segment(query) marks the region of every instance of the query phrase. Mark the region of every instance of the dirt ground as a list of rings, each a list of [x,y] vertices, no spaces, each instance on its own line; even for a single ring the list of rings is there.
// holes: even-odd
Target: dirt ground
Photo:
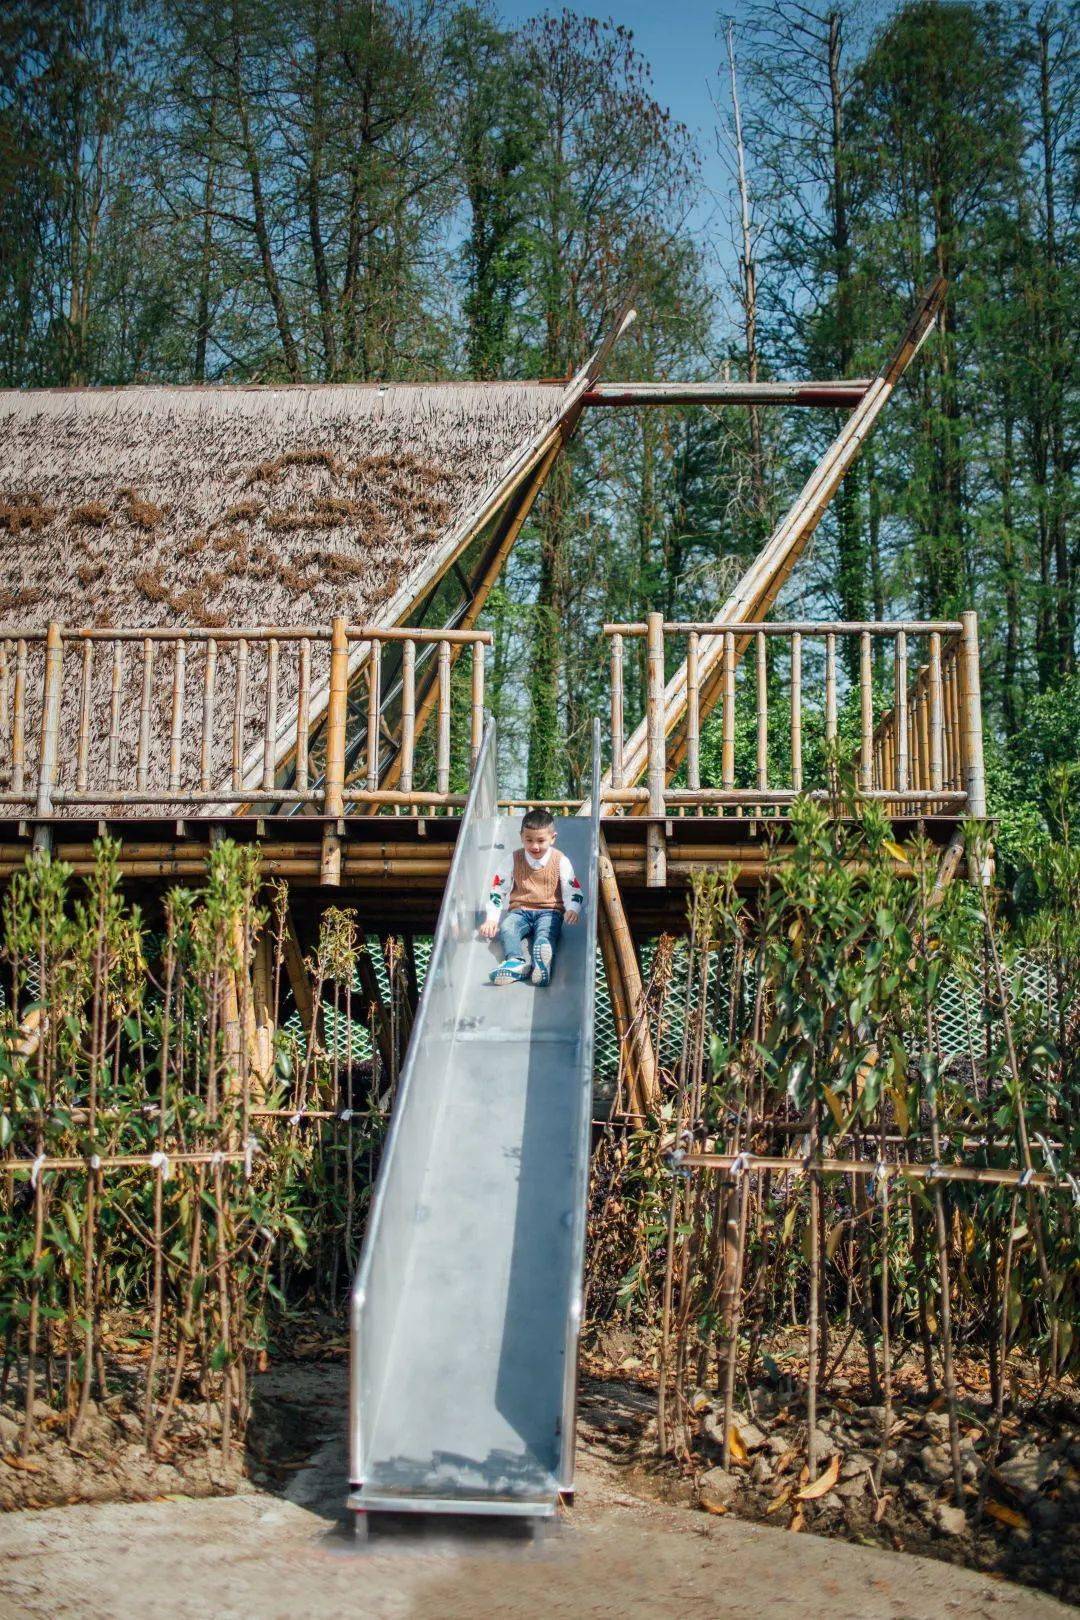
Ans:
[[[604,1436],[618,1436],[619,1422],[591,1421],[588,1410],[610,1394],[585,1391],[576,1503],[560,1522],[541,1531],[495,1528],[488,1520],[433,1524],[406,1519],[378,1520],[366,1545],[355,1542],[343,1513],[345,1368],[316,1364],[288,1370],[288,1400],[276,1403],[271,1373],[259,1439],[263,1485],[232,1496],[187,1497],[177,1493],[142,1502],[96,1503],[9,1513],[0,1518],[0,1616],[115,1620],[154,1611],[182,1620],[213,1614],[220,1620],[301,1620],[340,1613],[378,1620],[519,1620],[603,1617],[754,1617],[829,1614],[831,1620],[926,1620],[934,1616],[1063,1618],[1076,1612],[1043,1594],[942,1562],[773,1528],[653,1499]],[[628,1392],[623,1428],[634,1423],[633,1394]]]

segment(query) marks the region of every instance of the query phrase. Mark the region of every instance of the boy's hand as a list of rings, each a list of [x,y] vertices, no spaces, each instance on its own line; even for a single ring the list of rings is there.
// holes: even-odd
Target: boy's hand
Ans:
[[[479,927],[478,932],[480,937],[486,940],[494,939],[497,935],[498,931],[498,921],[494,919],[487,919]]]
[[[572,926],[577,924],[580,917],[580,913],[576,911],[568,911],[565,916],[565,920],[568,925]]]

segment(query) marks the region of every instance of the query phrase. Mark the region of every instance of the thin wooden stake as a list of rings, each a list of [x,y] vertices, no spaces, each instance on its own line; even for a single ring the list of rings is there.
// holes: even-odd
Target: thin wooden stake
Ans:
[[[246,726],[248,650],[248,641],[243,637],[237,644],[235,658],[236,681],[234,699],[232,748],[232,784],[234,791],[242,787],[244,749]]]
[[[90,732],[94,643],[88,640],[83,643],[82,656],[76,785],[77,791],[85,791],[88,785]]]
[[[449,792],[451,727],[450,676],[451,666],[451,650],[449,641],[441,640],[438,645],[437,685],[438,689],[437,718],[437,793]]]
[[[724,635],[722,717],[722,787],[729,790],[734,787],[735,773],[734,759],[735,741],[735,637],[730,631]]]
[[[202,719],[202,734],[200,742],[200,789],[205,792],[210,791],[213,750],[216,686],[217,654],[217,641],[212,638],[207,641],[204,669]]]
[[[186,644],[182,639],[175,643],[174,652],[169,767],[169,790],[171,794],[179,793],[183,721],[186,681]]]
[[[756,760],[756,786],[760,793],[768,790],[768,683],[767,638],[760,630],[756,635],[756,699],[757,703]]]
[[[120,732],[120,705],[123,675],[124,651],[124,643],[116,639],[113,644],[113,652],[110,675],[110,719],[107,785],[110,790],[114,789],[117,783],[119,764]]]
[[[369,792],[375,792],[379,787],[380,765],[379,731],[381,712],[381,644],[374,640],[370,643],[367,668],[368,688],[367,729],[367,786]]]
[[[687,786],[693,791],[700,788],[700,687],[699,664],[699,637],[697,632],[691,632],[688,638],[687,660]]]
[[[475,641],[472,648],[470,771],[474,770],[479,756],[483,736],[485,689],[485,648],[483,643]]]
[[[416,645],[411,639],[404,642],[402,667],[401,732],[401,764],[398,783],[399,790],[408,793],[413,792],[416,714],[416,698],[415,675]]]
[[[143,658],[138,745],[136,768],[136,787],[139,792],[147,791],[149,770],[152,684],[155,655],[155,642],[149,638],[144,638],[142,645]]]
[[[307,793],[309,786],[310,700],[310,668],[311,646],[310,639],[304,636],[299,643],[298,666],[298,687],[295,784],[298,791]]]
[[[278,669],[279,649],[277,640],[271,637],[266,643],[266,686],[264,720],[265,727],[262,784],[264,791],[270,791],[274,788],[275,772],[278,697]]]
[[[873,734],[872,654],[871,636],[867,631],[860,634],[860,666],[859,673],[860,695],[860,787],[865,791],[871,791],[875,785],[874,766],[875,744]],[[884,785],[881,775],[880,752],[878,750],[878,786]]]
[[[791,761],[792,787],[797,792],[802,791],[803,781],[802,729],[802,635],[796,631],[791,638]]]

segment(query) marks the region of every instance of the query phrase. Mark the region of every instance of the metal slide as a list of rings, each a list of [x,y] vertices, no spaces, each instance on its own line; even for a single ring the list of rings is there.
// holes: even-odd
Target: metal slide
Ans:
[[[564,928],[550,987],[491,987],[487,977],[501,956],[497,945],[477,939],[476,929],[496,850],[519,842],[519,818],[497,814],[495,723],[489,721],[459,833],[418,1012],[402,1075],[353,1293],[349,1505],[353,1509],[551,1516],[559,1494],[573,1487],[576,1367],[583,1267],[590,1135],[599,826],[599,736],[594,735],[592,818],[565,817],[558,822],[557,846],[568,854],[585,889],[584,913],[577,927]]]

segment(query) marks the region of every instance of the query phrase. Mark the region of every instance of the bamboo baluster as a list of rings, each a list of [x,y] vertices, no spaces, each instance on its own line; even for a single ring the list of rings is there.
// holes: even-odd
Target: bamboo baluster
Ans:
[[[945,737],[946,749],[946,787],[951,791],[960,786],[959,769],[959,753],[957,743],[957,704],[955,644],[951,642],[946,653],[944,672]]]
[[[443,794],[449,792],[451,727],[450,681],[451,661],[450,642],[440,639],[438,646],[437,682],[438,688],[437,721],[437,792]]]
[[[151,706],[155,643],[151,638],[144,637],[142,642],[143,660],[139,718],[138,746],[136,766],[136,785],[139,792],[147,791],[150,752]]]
[[[0,638],[0,742],[8,741],[10,734],[10,677],[9,642]]]
[[[298,792],[307,793],[309,786],[310,676],[310,639],[304,636],[299,643],[298,664],[298,684],[295,785]]]
[[[647,614],[647,691],[646,695],[648,815],[652,818],[663,818],[665,812],[666,754],[664,707],[664,639],[663,616],[658,611]],[[666,861],[665,830],[661,820],[652,819],[647,834],[647,886],[662,887],[666,882]]]
[[[825,689],[825,735],[827,744],[834,744],[837,736],[837,691],[836,668],[836,635],[831,633],[826,636]]]
[[[415,642],[409,638],[403,645],[402,682],[401,762],[398,784],[399,791],[411,793],[413,789],[413,781],[416,727]]]
[[[123,680],[124,642],[114,639],[110,675],[110,721],[107,774],[107,785],[109,790],[116,789],[119,765],[120,731],[120,700]]]
[[[483,735],[485,688],[485,655],[484,644],[478,640],[473,642],[472,653],[470,772],[474,770],[478,759]]]
[[[248,650],[247,638],[242,638],[236,643],[235,662],[235,682],[232,745],[232,786],[235,791],[241,788],[246,724]]]
[[[622,634],[616,632],[611,639],[611,681],[610,704],[611,754],[611,777],[613,786],[619,788],[623,787],[624,713],[624,646]]]
[[[82,655],[76,781],[76,790],[81,793],[87,791],[89,775],[89,758],[94,642],[88,638],[83,642]]]
[[[930,733],[929,710],[929,669],[924,669],[921,673],[916,688],[916,701],[918,748],[918,773],[914,783],[919,791],[926,791],[930,786]]]
[[[960,646],[959,689],[962,734],[961,739],[961,755],[964,789],[968,796],[967,810],[970,817],[983,820],[987,814],[984,767],[977,613],[966,611],[961,616],[963,627]]]
[[[179,793],[184,702],[186,695],[186,641],[178,638],[174,651],[169,766],[169,790],[171,794]]]
[[[944,785],[944,721],[941,640],[940,633],[932,632],[929,638],[929,743],[930,788],[940,791]]]
[[[348,702],[348,671],[349,649],[346,620],[338,615],[332,625],[328,699],[326,715],[326,747],[323,786],[323,811],[329,822],[323,832],[320,868],[321,881],[328,886],[339,886],[341,881],[342,841],[337,825],[344,816],[345,744]]]
[[[895,649],[895,718],[896,738],[895,783],[898,795],[902,796],[909,787],[908,695],[907,690],[907,642],[905,632],[901,631],[896,634]]]
[[[687,655],[687,786],[692,791],[700,790],[700,688],[699,665],[699,637],[697,632],[691,632],[688,638]]]
[[[377,639],[370,642],[367,670],[368,686],[367,731],[366,751],[367,755],[367,790],[374,793],[379,788],[380,762],[379,730],[381,707],[381,644]]]
[[[756,647],[756,785],[759,792],[767,792],[768,784],[768,682],[767,637],[759,630],[755,635]]]
[[[59,625],[55,621],[48,624],[45,654],[36,812],[39,817],[49,815],[52,810],[52,794],[58,761],[63,649],[63,644]]]
[[[261,784],[263,792],[272,792],[275,784],[276,766],[276,744],[277,728],[279,647],[276,637],[270,636],[266,643],[266,688],[264,712],[263,767]]]
[[[872,651],[871,635],[865,631],[860,634],[860,661],[859,674],[860,696],[860,787],[867,792],[875,786],[874,765],[878,766],[876,785],[881,786],[881,752],[879,747],[875,750],[873,730]]]
[[[207,640],[204,669],[201,742],[200,747],[200,790],[206,793],[210,790],[211,780],[216,691],[217,643],[213,637]]]
[[[723,662],[722,711],[722,787],[729,791],[734,788],[735,776],[734,760],[735,748],[735,637],[730,631],[724,634]]]
[[[792,787],[797,792],[802,791],[803,781],[802,728],[802,634],[794,631],[791,638],[791,757]]]

